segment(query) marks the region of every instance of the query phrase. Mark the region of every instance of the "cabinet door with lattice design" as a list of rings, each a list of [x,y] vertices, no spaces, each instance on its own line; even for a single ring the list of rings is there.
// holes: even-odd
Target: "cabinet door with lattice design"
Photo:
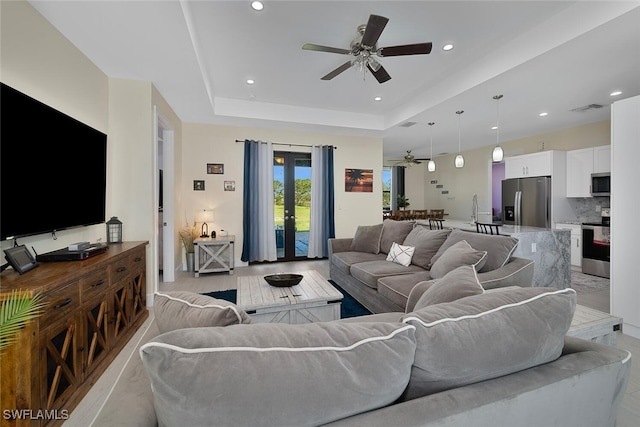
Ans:
[[[116,345],[123,336],[125,336],[131,324],[131,299],[130,295],[131,291],[129,280],[122,280],[114,285],[112,293],[109,323],[109,333],[112,347]]]
[[[131,298],[131,323],[133,323],[146,311],[146,277],[143,271],[138,272],[132,277],[130,282],[131,286],[131,290],[130,294]]]
[[[81,371],[78,354],[81,348],[78,341],[80,335],[78,325],[77,315],[47,327],[46,332],[41,334],[40,348],[41,372],[42,407],[47,410],[58,409],[64,409],[67,401],[71,396],[81,381]]]
[[[84,332],[82,336],[83,341],[81,346],[83,350],[79,353],[83,355],[82,365],[84,370],[85,377],[91,374],[94,370],[106,356],[110,347],[109,337],[108,318],[109,314],[108,303],[109,299],[107,295],[102,295],[84,304],[82,313],[83,319],[82,323]]]

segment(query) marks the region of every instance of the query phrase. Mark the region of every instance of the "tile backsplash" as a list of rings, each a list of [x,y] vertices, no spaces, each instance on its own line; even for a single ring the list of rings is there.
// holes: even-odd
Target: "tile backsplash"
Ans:
[[[593,197],[591,198],[569,198],[568,200],[580,222],[597,222],[601,221],[601,209],[610,207],[610,197]]]

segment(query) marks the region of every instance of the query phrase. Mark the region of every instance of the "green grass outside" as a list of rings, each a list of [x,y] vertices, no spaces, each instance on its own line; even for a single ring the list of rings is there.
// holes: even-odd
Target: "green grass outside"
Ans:
[[[297,206],[295,207],[296,225],[296,231],[310,231],[310,207]],[[275,224],[282,226],[284,225],[284,205],[275,205],[274,211],[275,219]]]

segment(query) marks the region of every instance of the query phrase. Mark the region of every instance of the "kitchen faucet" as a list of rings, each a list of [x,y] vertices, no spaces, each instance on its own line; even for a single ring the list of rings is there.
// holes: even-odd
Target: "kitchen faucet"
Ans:
[[[478,220],[478,207],[477,194],[474,194],[472,200],[472,218],[471,225],[475,224]]]

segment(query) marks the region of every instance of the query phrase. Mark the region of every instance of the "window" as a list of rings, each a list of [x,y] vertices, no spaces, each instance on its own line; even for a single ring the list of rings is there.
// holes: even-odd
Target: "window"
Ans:
[[[391,210],[391,205],[392,183],[392,167],[388,166],[383,167],[382,174],[382,204],[383,210]]]

